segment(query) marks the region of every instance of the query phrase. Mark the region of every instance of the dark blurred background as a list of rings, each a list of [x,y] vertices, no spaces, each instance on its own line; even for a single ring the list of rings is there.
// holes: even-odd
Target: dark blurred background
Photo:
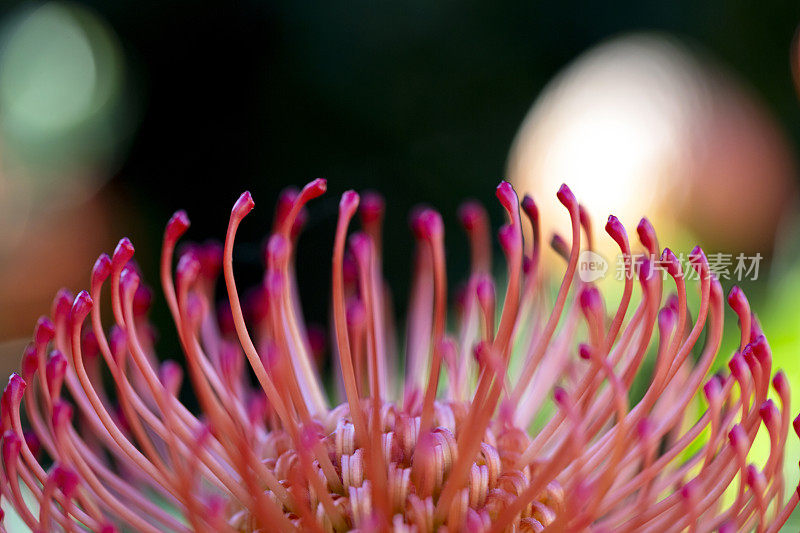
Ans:
[[[4,3],[1,9],[0,85],[2,230],[0,338],[12,343],[6,353],[16,361],[19,344],[58,287],[83,288],[94,258],[126,234],[133,240],[147,278],[154,281],[161,229],[173,210],[185,207],[193,222],[189,239],[223,238],[232,201],[245,189],[252,191],[258,207],[243,226],[237,256],[244,279],[258,279],[261,243],[270,225],[273,205],[280,189],[319,177],[329,179],[329,194],[312,204],[309,223],[300,243],[299,277],[307,314],[312,321],[325,322],[327,316],[330,250],[338,196],[344,189],[379,189],[388,199],[385,270],[402,311],[408,282],[412,241],[407,228],[407,213],[415,203],[430,203],[441,210],[448,224],[448,251],[453,279],[466,273],[466,243],[454,222],[457,205],[467,196],[493,202],[493,187],[506,173],[509,150],[526,113],[549,81],[577,57],[605,40],[634,32],[657,31],[730,73],[766,119],[782,165],[778,191],[794,190],[794,149],[800,141],[800,116],[792,81],[790,51],[800,12],[797,2],[642,2],[638,1],[592,2],[237,2],[139,1]],[[772,254],[774,233],[768,228],[755,248],[767,255]],[[743,218],[743,206],[730,206],[734,218]],[[502,212],[492,204],[491,214],[498,223]],[[756,189],[762,176],[751,177]]]

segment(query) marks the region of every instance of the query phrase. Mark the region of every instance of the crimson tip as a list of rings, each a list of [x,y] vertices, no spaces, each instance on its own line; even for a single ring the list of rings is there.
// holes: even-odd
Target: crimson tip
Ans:
[[[363,195],[360,207],[360,212],[362,223],[368,224],[378,221],[383,217],[385,210],[385,202],[383,197],[379,193],[372,191],[368,191]]]
[[[605,230],[620,247],[626,254],[628,249],[627,234],[624,227],[615,215],[609,215],[607,222],[605,226]]]
[[[467,231],[471,231],[477,227],[481,220],[485,220],[485,212],[482,205],[478,201],[471,200],[463,203],[459,206],[457,214],[460,223]]]
[[[120,269],[133,257],[135,250],[133,245],[127,237],[123,237],[118,243],[113,253],[112,260],[113,268],[116,270]]]
[[[518,208],[518,201],[516,193],[512,185],[506,181],[501,181],[496,190],[496,195],[505,209],[511,212]]]
[[[244,191],[236,201],[232,209],[232,215],[239,218],[243,218],[245,216],[253,209],[255,204],[251,194],[249,191]]]
[[[93,300],[87,291],[83,290],[75,297],[75,299],[72,306],[71,313],[73,324],[78,324],[83,322],[83,321],[91,310],[93,306]]]
[[[91,283],[93,290],[107,279],[111,272],[112,262],[109,256],[106,253],[102,253],[97,259],[92,269],[91,279]]]
[[[353,190],[348,190],[343,193],[340,202],[339,207],[341,212],[345,213],[349,216],[353,216],[352,215],[358,207],[360,200],[360,198],[357,192]]]
[[[317,178],[305,186],[308,188],[317,191],[321,194],[327,191],[327,179],[323,178]]]
[[[55,334],[55,327],[50,317],[42,316],[37,321],[34,331],[34,343],[39,346],[45,345],[53,339]]]
[[[562,184],[557,193],[557,197],[562,204],[570,210],[577,209],[577,202],[575,197],[572,191],[566,184]]]
[[[523,209],[529,218],[533,221],[538,221],[539,215],[538,208],[535,202],[532,197],[526,194],[522,200],[521,205]]]
[[[166,232],[166,238],[170,240],[176,240],[181,237],[190,226],[190,221],[188,215],[185,210],[177,210],[172,216],[167,223]]]

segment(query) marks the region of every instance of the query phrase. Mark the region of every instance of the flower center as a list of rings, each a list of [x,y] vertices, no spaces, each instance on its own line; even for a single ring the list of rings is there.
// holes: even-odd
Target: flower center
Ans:
[[[437,528],[436,508],[453,466],[458,459],[457,442],[462,433],[470,430],[466,422],[469,405],[462,402],[435,402],[434,428],[429,439],[420,438],[420,414],[411,415],[391,403],[382,403],[379,419],[381,447],[377,450],[356,444],[356,434],[346,402],[335,408],[323,419],[318,421],[322,447],[299,450],[288,433],[280,430],[267,433],[261,447],[264,464],[290,493],[290,502],[281,502],[272,491],[265,490],[269,497],[281,504],[287,517],[300,528],[303,511],[312,511],[323,530],[332,531],[343,525],[347,528],[370,529],[380,511],[375,498],[384,498],[391,516],[390,520],[395,530],[415,527],[420,531],[431,531]],[[520,467],[519,459],[531,440],[525,431],[497,421],[488,428],[476,456],[472,458],[467,479],[457,490],[445,514],[449,526],[459,525],[455,530],[488,528],[503,509],[526,489],[536,468],[535,464]],[[563,507],[563,491],[557,482],[553,482],[521,512],[516,521],[521,530],[539,531],[552,522]],[[310,458],[311,465],[340,516],[330,516],[322,502],[323,496],[304,482],[304,456]],[[248,532],[255,531],[255,518],[244,509],[232,514],[229,522],[237,531]],[[376,494],[369,458],[370,453],[378,453],[386,481],[382,494]],[[335,470],[335,480],[328,479],[318,453],[326,453]],[[364,407],[369,420],[371,414],[365,401]]]

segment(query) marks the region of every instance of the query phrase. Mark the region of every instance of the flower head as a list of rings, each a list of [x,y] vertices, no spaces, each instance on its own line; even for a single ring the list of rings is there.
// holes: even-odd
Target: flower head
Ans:
[[[131,262],[135,250],[127,238],[95,263],[88,292],[57,294],[50,317],[41,317],[22,359],[21,374],[12,375],[2,396],[2,495],[32,530],[149,531],[413,531],[581,531],[778,530],[798,503],[798,490],[785,486],[782,470],[790,423],[789,383],[782,372],[773,373],[770,349],[742,291],[734,287],[726,299],[739,318],[741,341],[726,370],[709,375],[722,343],[724,296],[701,248],[693,250],[685,267],[669,249],[661,251],[653,228],[645,218],[636,228],[644,258],[635,262],[625,227],[612,215],[604,228],[626,259],[624,288],[619,306],[609,311],[599,289],[575,276],[583,239],[592,247],[590,221],[567,186],[556,195],[572,222],[571,240],[556,236],[551,245],[568,263],[555,299],[549,298],[538,263],[542,251],[537,207],[529,196],[520,201],[509,183],[500,183],[496,195],[509,220],[498,232],[507,267],[507,286],[499,288],[492,276],[488,215],[478,203],[465,203],[458,215],[472,245],[472,273],[448,321],[443,219],[434,209],[419,209],[410,219],[417,246],[407,322],[404,380],[396,395],[397,340],[381,266],[383,199],[348,191],[341,197],[332,262],[332,353],[340,371],[341,404],[330,403],[316,370],[321,334],[304,323],[293,266],[306,203],[325,192],[326,181],[318,180],[281,196],[267,247],[265,280],[252,297],[240,298],[233,271],[234,240],[239,226],[255,204],[245,192],[232,208],[225,245],[190,246],[174,260],[176,244],[190,226],[186,212],[177,212],[166,226],[161,264],[161,283],[185,357],[184,364],[158,358],[147,314],[152,296]],[[759,431],[767,432],[771,454],[764,465],[751,463],[748,454]],[[697,272],[700,307],[690,314],[684,267]],[[195,414],[178,400],[185,371],[202,414]],[[215,313],[214,292],[221,270],[229,300]],[[535,236],[528,252],[523,246],[523,213]],[[647,384],[641,399],[633,399],[633,381],[643,376]],[[100,306],[102,291],[110,293],[110,319]],[[351,221],[359,212],[362,230],[347,237]],[[648,349],[656,352],[653,371],[643,369]],[[528,431],[544,412],[545,422]],[[706,407],[696,416],[698,397]],[[32,431],[23,429],[22,410]]]

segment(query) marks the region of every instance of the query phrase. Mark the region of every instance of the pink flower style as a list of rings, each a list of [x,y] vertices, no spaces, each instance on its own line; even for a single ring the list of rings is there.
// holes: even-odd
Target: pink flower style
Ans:
[[[724,294],[699,246],[690,253],[690,267],[698,274],[699,308],[689,313],[684,268],[668,248],[661,251],[652,225],[644,218],[636,229],[645,257],[654,257],[670,274],[665,281],[650,259],[628,263],[620,305],[609,311],[598,287],[575,278],[579,252],[592,248],[590,219],[566,185],[556,195],[571,219],[571,242],[556,235],[551,246],[568,264],[554,300],[542,273],[538,210],[530,196],[520,202],[510,183],[502,182],[495,192],[509,220],[498,232],[507,267],[507,281],[501,306],[491,271],[491,240],[487,212],[476,202],[464,204],[458,215],[471,244],[471,275],[448,318],[443,221],[434,209],[417,209],[410,221],[417,245],[402,359],[381,266],[383,199],[348,191],[341,196],[332,262],[332,354],[340,374],[338,406],[324,392],[316,366],[322,350],[320,332],[304,325],[294,272],[295,246],[308,201],[326,192],[326,181],[319,180],[281,195],[266,253],[265,280],[243,308],[233,272],[234,241],[239,225],[255,205],[247,192],[233,206],[224,245],[188,246],[172,266],[177,242],[190,226],[186,212],[178,211],[165,227],[160,280],[186,360],[180,363],[158,357],[147,313],[152,298],[131,261],[135,249],[123,238],[111,257],[103,253],[93,267],[89,291],[57,293],[50,316],[39,319],[18,373],[11,376],[2,396],[2,495],[32,531],[248,532],[257,531],[616,531],[778,531],[798,503],[798,488],[785,486],[782,472],[790,422],[790,390],[785,374],[773,371],[770,348],[742,291],[734,286],[726,300],[738,317],[742,341],[724,369],[711,374],[723,332]],[[633,254],[625,228],[613,215],[604,228],[625,257]],[[748,459],[755,437],[763,427],[769,437],[770,455],[761,467]],[[185,366],[200,413],[193,412],[178,400]],[[221,269],[229,300],[217,312],[213,292]],[[99,305],[104,287],[110,295],[111,328]],[[524,249],[522,213],[533,228],[533,245]],[[348,237],[348,227],[358,212],[362,230]],[[635,379],[644,380],[644,396],[631,393]],[[653,370],[644,370],[648,349],[655,353]],[[632,292],[642,295],[633,309]]]

